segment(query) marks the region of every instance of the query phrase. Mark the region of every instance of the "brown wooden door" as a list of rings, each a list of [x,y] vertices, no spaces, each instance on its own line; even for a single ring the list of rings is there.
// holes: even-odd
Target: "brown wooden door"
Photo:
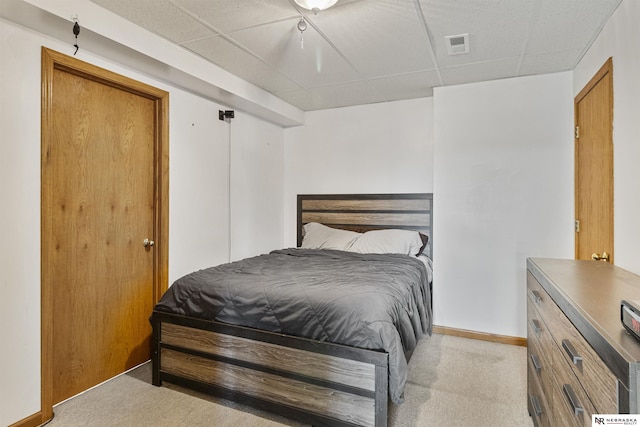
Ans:
[[[163,242],[155,243],[162,231],[159,226],[161,174],[159,170],[163,135],[157,98],[142,92],[144,85],[66,57],[58,57],[76,68],[70,68],[45,58],[55,53],[43,51],[43,72],[47,65],[47,90],[43,115],[49,121],[43,127],[42,181],[43,333],[50,332],[49,361],[43,362],[51,372],[51,403],[55,404],[150,359],[150,328],[148,319],[161,289],[162,272],[156,264],[163,259],[156,254]],[[167,97],[166,93],[154,89],[157,95]],[[144,243],[145,239],[154,240],[154,245]]]
[[[576,259],[588,260],[593,258],[594,254],[602,258],[606,252],[609,262],[613,263],[613,141],[612,137],[613,117],[613,77],[612,62],[610,58],[575,99],[576,138],[575,143],[575,212],[576,221],[575,254]]]

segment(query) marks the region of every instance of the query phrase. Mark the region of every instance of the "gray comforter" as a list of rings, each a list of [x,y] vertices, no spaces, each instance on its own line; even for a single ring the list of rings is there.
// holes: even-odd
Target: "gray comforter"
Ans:
[[[390,368],[389,381],[392,402],[400,404],[407,375],[407,363],[405,352],[413,350],[421,336],[431,333],[432,320],[429,284],[426,267],[418,258],[402,255],[360,254],[342,251],[303,249],[279,250],[263,255],[194,272],[179,279],[172,285],[156,306],[156,310],[255,328],[323,341],[388,352]]]

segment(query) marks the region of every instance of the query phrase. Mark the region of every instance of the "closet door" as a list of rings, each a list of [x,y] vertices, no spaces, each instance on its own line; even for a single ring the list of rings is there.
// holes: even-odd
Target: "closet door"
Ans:
[[[585,260],[593,259],[607,261],[613,264],[613,208],[613,82],[612,59],[609,59],[575,99],[576,136],[575,141],[575,208],[576,212],[575,253],[576,259]]]
[[[150,359],[150,342],[151,328],[148,320],[159,293],[163,261],[156,251],[161,250],[159,219],[161,211],[161,180],[162,134],[158,96],[167,96],[156,89],[157,97],[141,91],[153,89],[73,59],[61,57],[49,64],[46,83],[48,87],[43,110],[42,197],[43,358],[43,385],[49,371],[51,384],[43,386],[43,392],[50,388],[53,405]],[[43,50],[43,71],[45,66],[45,55],[55,55]]]

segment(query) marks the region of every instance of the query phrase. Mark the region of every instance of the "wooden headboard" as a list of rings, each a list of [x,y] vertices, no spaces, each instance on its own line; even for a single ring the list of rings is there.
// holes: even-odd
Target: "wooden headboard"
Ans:
[[[432,257],[432,244],[433,238],[432,227],[433,193],[412,193],[408,194],[359,194],[297,195],[297,245],[301,246],[302,241],[303,225],[309,222],[318,222],[331,227],[361,232],[377,229],[397,228],[402,229],[415,230],[429,236],[428,253]]]

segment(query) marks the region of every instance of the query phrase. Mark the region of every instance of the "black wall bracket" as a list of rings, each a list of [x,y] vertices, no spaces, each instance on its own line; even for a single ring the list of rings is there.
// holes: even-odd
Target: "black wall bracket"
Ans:
[[[224,110],[219,110],[219,120],[223,121],[228,118],[229,119],[233,119],[235,115],[235,114],[234,110],[228,110],[222,111]]]

